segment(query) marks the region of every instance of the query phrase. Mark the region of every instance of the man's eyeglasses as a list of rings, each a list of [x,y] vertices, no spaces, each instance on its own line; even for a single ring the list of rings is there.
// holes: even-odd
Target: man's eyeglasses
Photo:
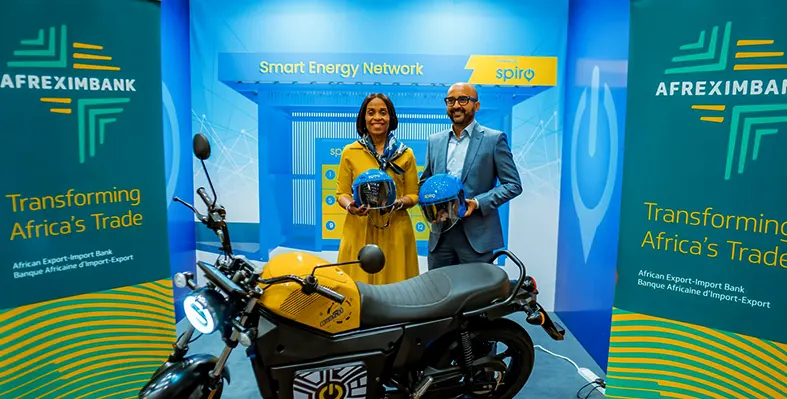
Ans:
[[[463,106],[467,104],[471,101],[475,102],[477,99],[473,97],[466,96],[462,96],[457,98],[451,97],[446,97],[444,100],[447,106],[452,106],[457,102],[461,105]]]

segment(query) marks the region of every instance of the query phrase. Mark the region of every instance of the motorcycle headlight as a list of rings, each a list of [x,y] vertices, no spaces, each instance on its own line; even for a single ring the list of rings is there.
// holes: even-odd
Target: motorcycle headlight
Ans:
[[[222,320],[226,305],[225,299],[216,291],[202,288],[192,292],[186,296],[183,303],[185,315],[193,327],[201,333],[209,334],[215,331],[218,327]]]

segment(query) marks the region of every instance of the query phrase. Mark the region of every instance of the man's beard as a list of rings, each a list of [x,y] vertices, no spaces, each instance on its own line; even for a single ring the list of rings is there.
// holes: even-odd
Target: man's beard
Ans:
[[[460,110],[458,111],[453,111],[450,113],[450,117],[453,122],[460,123],[467,121],[471,116],[464,110]]]

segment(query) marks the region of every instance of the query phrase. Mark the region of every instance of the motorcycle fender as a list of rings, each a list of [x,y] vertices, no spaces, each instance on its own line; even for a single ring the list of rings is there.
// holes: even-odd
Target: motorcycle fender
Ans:
[[[218,360],[216,357],[204,354],[196,354],[175,362],[168,362],[162,365],[153,375],[150,380],[140,391],[138,397],[142,399],[194,399],[203,397],[202,388],[209,380],[209,374],[214,368]],[[221,376],[230,384],[229,370],[225,366]]]

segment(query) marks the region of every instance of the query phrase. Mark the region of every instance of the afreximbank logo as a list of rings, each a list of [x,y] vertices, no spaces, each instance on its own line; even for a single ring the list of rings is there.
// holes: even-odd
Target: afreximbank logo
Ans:
[[[135,80],[120,76],[106,77],[106,73],[121,73],[121,68],[113,63],[113,58],[99,42],[70,41],[67,25],[31,30],[30,38],[22,39],[5,64],[7,70],[0,72],[0,90],[34,90],[41,93],[42,109],[71,118],[77,130],[75,147],[79,163],[84,163],[88,157],[95,156],[97,148],[107,140],[107,125],[115,122],[130,99],[127,93],[135,91]]]
[[[682,96],[695,97],[690,106],[698,115],[701,121],[719,125],[721,129],[729,130],[727,151],[724,163],[724,180],[730,180],[733,171],[743,175],[747,161],[757,161],[760,150],[770,135],[778,133],[776,125],[787,122],[787,60],[784,56],[784,47],[771,38],[749,37],[735,33],[732,22],[728,21],[723,25],[714,26],[710,31],[702,30],[696,42],[685,44],[679,47],[678,54],[671,59],[675,65],[663,71],[666,76],[684,75],[677,79],[661,81],[656,89],[656,96]],[[751,100],[741,101],[745,97],[756,97],[762,100],[753,105]]]

